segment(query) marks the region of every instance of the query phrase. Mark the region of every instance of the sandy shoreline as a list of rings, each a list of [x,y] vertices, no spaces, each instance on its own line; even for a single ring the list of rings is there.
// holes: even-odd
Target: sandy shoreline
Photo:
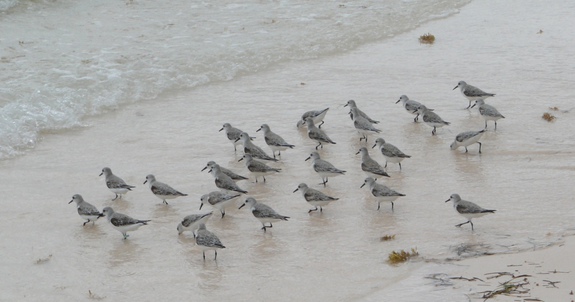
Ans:
[[[561,7],[535,1],[485,2],[474,1],[457,16],[426,24],[414,31],[348,53],[306,62],[287,63],[253,76],[163,97],[162,101],[138,103],[108,115],[89,119],[93,127],[50,135],[30,154],[2,163],[6,218],[0,221],[0,233],[6,253],[0,261],[0,272],[10,277],[0,288],[4,298],[15,300],[82,300],[91,291],[102,297],[147,300],[177,300],[191,294],[200,301],[249,300],[257,293],[259,300],[404,301],[468,301],[465,295],[496,288],[503,278],[487,279],[486,273],[506,271],[532,275],[530,297],[551,301],[570,301],[573,281],[572,264],[566,256],[573,253],[574,237],[565,238],[565,244],[532,252],[498,255],[447,263],[443,259],[454,257],[454,246],[475,244],[494,254],[543,247],[563,239],[574,209],[572,197],[574,122],[568,113],[558,113],[557,122],[547,123],[539,116],[550,106],[571,107],[570,70],[554,58],[565,53],[564,25],[552,23]],[[203,260],[191,237],[177,236],[176,225],[183,216],[198,211],[199,196],[214,189],[213,178],[201,170],[208,160],[215,160],[237,171],[248,173],[219,129],[224,121],[252,132],[267,122],[298,148],[286,152],[281,161],[282,174],[270,178],[265,185],[247,181],[241,185],[291,219],[265,234],[249,212],[231,208],[224,219],[210,219],[210,227],[228,247],[218,255],[218,262]],[[392,211],[388,206],[377,212],[373,197],[359,187],[365,177],[354,154],[362,146],[343,105],[352,98],[382,122],[383,136],[412,154],[401,170],[392,165],[388,185],[408,194]],[[294,126],[303,111],[331,106],[325,128],[338,144],[321,152],[348,171],[346,176],[331,180],[325,191],[342,198],[320,214],[308,214],[308,204],[292,191],[302,181],[318,184],[319,179],[304,160],[316,145]],[[447,148],[457,132],[484,125],[477,112],[462,110],[468,103],[453,87],[461,80],[498,90],[493,102],[507,116],[496,131],[487,132],[481,157],[472,147],[469,153]],[[130,215],[154,221],[126,241],[103,220],[85,229],[68,199],[77,192],[98,206],[113,206]],[[453,124],[431,137],[431,127],[418,123],[395,102],[402,93],[431,105]],[[444,200],[456,192],[498,213],[475,221],[475,231],[452,226],[463,221]],[[142,183],[149,172],[191,195],[163,206]],[[103,166],[109,166],[137,189],[120,202],[114,201],[98,175]],[[417,247],[423,259],[433,259],[432,263],[410,263],[394,268],[385,262],[389,251]],[[427,277],[440,272],[442,277],[480,278],[487,283],[453,278],[446,287]],[[418,45],[417,36],[428,31],[438,36],[435,46]],[[517,11],[524,13],[525,5],[535,6],[517,18],[511,30],[507,27],[508,17]],[[395,241],[381,243],[381,235],[397,234]],[[547,26],[528,21],[539,15]],[[546,280],[562,281],[546,289]],[[539,274],[554,270],[571,273]]]
[[[460,292],[473,301],[481,301],[487,298],[492,301],[575,301],[575,263],[569,259],[575,252],[575,237],[571,236],[566,238],[563,243],[547,248],[539,250],[519,253],[488,256],[460,261],[453,263],[455,265],[449,273],[439,273],[435,276],[438,286],[450,286],[455,290]]]

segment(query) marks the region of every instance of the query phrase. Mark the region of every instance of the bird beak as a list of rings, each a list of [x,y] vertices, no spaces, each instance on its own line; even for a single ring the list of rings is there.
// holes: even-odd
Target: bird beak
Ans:
[[[365,182],[359,187],[362,188],[363,188],[365,184]]]
[[[311,157],[309,157],[305,159],[305,161],[309,160]]]
[[[238,162],[242,161],[243,159],[243,157],[239,159]]]
[[[257,130],[255,131],[258,132],[262,129],[261,127]]]
[[[209,167],[207,166],[205,167],[200,171],[203,171],[207,169]]]
[[[449,202],[451,199],[451,198],[447,200],[444,202]]]
[[[241,205],[238,209],[240,209],[244,207],[245,205],[245,203]]]
[[[203,203],[201,203],[199,209],[200,211],[202,209],[203,205]]]
[[[348,106],[347,102],[343,107],[347,107]]]
[[[395,102],[395,104],[399,103],[401,100],[400,98],[399,100]]]
[[[207,172],[210,173],[211,173],[213,169],[211,169]]]
[[[460,86],[458,85],[454,87],[453,90],[454,90]]]
[[[473,108],[477,105],[477,100],[473,105],[473,106],[470,107]]]
[[[299,188],[296,188],[293,192],[293,193],[297,192]]]
[[[377,145],[377,143],[373,145],[372,148],[375,148]]]
[[[147,179],[146,179],[143,184],[146,184],[147,183]]]
[[[359,150],[356,154],[356,155],[360,153],[360,152]]]
[[[103,172],[98,175],[100,176],[104,175],[103,174]]]
[[[218,131],[220,132],[225,129],[223,128],[222,128]]]
[[[240,140],[240,138],[238,138],[233,142],[236,142]]]
[[[68,204],[72,203],[74,200],[72,199]]]

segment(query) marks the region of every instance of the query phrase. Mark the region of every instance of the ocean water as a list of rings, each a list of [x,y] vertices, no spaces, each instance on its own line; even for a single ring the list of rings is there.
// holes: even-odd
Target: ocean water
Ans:
[[[513,253],[556,244],[572,226],[575,131],[570,77],[575,46],[568,38],[573,4],[569,2],[494,1],[463,3],[439,2],[433,10],[417,2],[399,2],[379,11],[376,3],[338,3],[331,8],[307,3],[280,2],[246,5],[197,4],[192,11],[203,11],[198,17],[180,16],[184,25],[197,19],[197,27],[214,26],[198,51],[210,65],[194,59],[195,52],[167,43],[173,35],[145,35],[131,18],[150,23],[149,33],[177,29],[179,22],[159,22],[157,4],[136,2],[97,4],[91,9],[81,9],[71,2],[16,2],[2,14],[2,21],[20,18],[21,24],[48,29],[82,28],[88,19],[108,29],[68,39],[62,32],[55,34],[63,44],[82,39],[96,55],[81,56],[90,63],[75,62],[69,69],[84,75],[67,76],[42,69],[38,74],[53,78],[41,85],[25,84],[22,79],[38,76],[32,72],[18,81],[26,89],[53,93],[66,91],[41,87],[78,78],[84,90],[67,88],[70,95],[82,91],[95,97],[82,99],[78,115],[58,112],[51,107],[71,109],[76,102],[44,104],[30,100],[8,103],[5,107],[38,104],[48,118],[30,119],[38,113],[14,120],[37,126],[56,117],[77,121],[33,130],[29,145],[10,144],[0,166],[0,176],[3,218],[0,222],[0,273],[6,277],[0,285],[0,300],[156,300],[245,301],[249,300],[412,301],[468,301],[467,297],[455,289],[437,286],[424,275],[446,271],[445,263],[457,263],[457,259],[496,253]],[[246,198],[240,197],[222,220],[215,214],[206,225],[226,244],[215,262],[208,251],[205,263],[190,234],[178,236],[175,227],[184,216],[200,212],[200,196],[216,189],[211,176],[201,170],[210,159],[251,178],[237,183],[252,196],[290,218],[264,233],[249,211],[236,209]],[[350,99],[380,123],[381,136],[413,157],[402,162],[403,170],[392,164],[387,168],[391,178],[377,180],[407,195],[395,201],[395,210],[383,202],[381,210],[365,188],[359,189],[366,175],[360,170],[359,147],[372,147],[376,135],[370,135],[368,143],[361,142],[343,105]],[[220,129],[226,121],[256,137],[254,143],[268,150],[258,129],[264,122],[297,148],[283,152],[280,162],[269,164],[283,171],[256,184]],[[451,151],[449,145],[458,132],[484,128],[484,123],[476,110],[464,110],[468,103],[454,87],[460,79],[498,95],[487,100],[505,115],[494,132],[492,122],[483,139],[483,154],[477,154],[477,146]],[[304,111],[330,107],[323,128],[337,144],[324,147],[320,154],[347,174],[330,179],[325,189],[305,158],[315,150],[305,131],[294,126]],[[136,218],[153,220],[125,240],[103,219],[84,227],[69,199],[77,192],[101,210],[106,205]],[[431,127],[416,122],[396,101],[402,93],[423,102],[452,124],[431,137]],[[464,221],[445,200],[453,193],[498,212],[474,221],[476,231],[453,226]],[[317,213],[307,214],[310,207],[295,189],[301,181],[340,199]],[[164,205],[142,184],[149,173],[189,195]],[[105,165],[137,188],[116,202],[98,174]],[[396,267],[385,262],[389,252],[417,248],[420,258]],[[94,42],[100,35],[112,41],[126,41],[122,52],[102,52],[104,42]],[[223,7],[231,8],[227,18],[254,25],[234,27],[214,18]],[[431,31],[438,38],[433,46],[418,44],[418,36]],[[55,19],[51,22],[24,22],[27,14]],[[93,101],[105,93],[130,96],[105,99],[106,106]],[[69,13],[69,20],[47,12],[50,8]],[[551,124],[540,117],[546,111],[558,117]],[[328,24],[350,25],[349,31],[338,31]],[[241,27],[251,33],[251,42],[238,34]],[[181,7],[166,15],[173,19],[185,10]],[[97,10],[106,22],[88,18]],[[370,148],[371,156],[383,164],[383,157]],[[60,22],[70,24],[77,18],[77,27],[54,26]],[[281,35],[270,35],[274,26],[281,26]],[[383,235],[395,235],[395,241],[380,241]],[[199,64],[199,73],[184,72]],[[79,51],[70,46],[63,56]],[[380,16],[393,16],[389,25]],[[263,13],[261,5],[276,13]],[[243,45],[244,52],[229,45]],[[26,72],[15,66],[13,73]]]
[[[126,105],[157,98],[161,93],[193,88],[206,84],[232,80],[246,74],[252,74],[284,61],[311,59],[356,48],[360,45],[398,34],[428,21],[453,14],[469,0],[429,1],[351,1],[316,4],[308,1],[173,1],[168,4],[144,0],[83,2],[73,1],[4,1],[0,2],[0,55],[2,88],[0,92],[0,159],[10,158],[34,147],[42,138],[44,133],[86,126],[85,117],[104,114]]]

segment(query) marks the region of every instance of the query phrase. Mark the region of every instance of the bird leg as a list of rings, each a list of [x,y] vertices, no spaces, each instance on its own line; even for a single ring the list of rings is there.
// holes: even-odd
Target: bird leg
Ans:
[[[314,211],[317,211],[318,210],[317,206],[315,209],[310,209],[308,212],[308,214]]]
[[[168,205],[168,203],[164,198],[163,202],[164,204]]]
[[[481,142],[477,142],[479,145],[479,152],[481,155],[481,151],[482,143]]]
[[[466,221],[468,222],[461,223],[456,225],[456,227],[460,227],[465,224],[470,223],[472,222],[470,221]]]
[[[322,121],[318,126],[318,128],[322,128],[321,127],[324,123],[324,121]]]
[[[392,213],[394,210],[394,204],[395,203],[391,202],[392,206]]]

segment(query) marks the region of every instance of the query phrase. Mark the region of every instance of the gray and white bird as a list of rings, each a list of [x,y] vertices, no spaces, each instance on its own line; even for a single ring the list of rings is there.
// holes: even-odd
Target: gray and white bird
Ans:
[[[221,166],[220,165],[220,170],[225,174],[227,175],[235,181],[245,180],[249,179],[248,178],[235,173],[232,171],[228,169]],[[216,165],[216,162],[212,161],[209,161],[207,164],[201,171],[203,171],[209,168],[210,170],[212,166]]]
[[[382,138],[377,138],[372,148],[374,148],[377,146],[386,160],[385,168],[387,168],[388,162],[395,163],[399,164],[400,170],[402,169],[401,162],[406,158],[410,158],[411,156],[404,153],[398,148],[392,144],[388,143]]]
[[[489,93],[487,93],[480,89],[474,86],[468,84],[464,81],[460,81],[453,89],[454,90],[458,88],[460,88],[461,93],[469,100],[469,104],[467,108],[465,109],[469,109],[471,106],[471,102],[480,99],[484,99],[490,97],[495,96],[495,94]]]
[[[353,121],[355,129],[363,136],[360,138],[360,142],[363,138],[367,142],[368,138],[366,137],[370,134],[376,133],[380,133],[382,131],[379,129],[375,128],[371,122],[359,114],[357,108],[351,108],[351,114]]]
[[[300,183],[296,189],[293,192],[301,191],[304,198],[308,203],[315,207],[314,209],[309,209],[308,214],[314,211],[318,211],[318,206],[321,213],[324,206],[328,205],[331,201],[339,200],[339,198],[335,198],[327,195],[318,190],[309,187],[304,183]]]
[[[244,147],[243,152],[244,150],[244,154],[248,154],[255,158],[272,161],[277,161],[277,159],[269,156],[269,155],[264,152],[261,148],[257,146],[252,142],[250,137],[246,132],[242,132],[239,137],[238,140],[242,143]]]
[[[352,120],[353,120],[353,113],[351,109],[355,108],[358,110],[355,112],[361,116],[370,122],[370,123],[375,124],[379,123],[379,121],[375,120],[374,120],[357,107],[356,103],[354,100],[350,100],[343,106],[345,107],[349,106],[350,107],[350,111],[349,113]]]
[[[237,161],[244,161],[247,168],[256,178],[256,184],[258,181],[257,179],[260,175],[263,179],[264,183],[267,182],[265,176],[271,174],[276,173],[280,173],[281,169],[274,168],[269,166],[262,162],[254,159],[251,155],[247,154],[243,154],[245,155]]]
[[[234,127],[229,123],[225,123],[221,129],[218,131],[220,132],[224,130],[227,138],[234,146],[234,151],[238,151],[236,149],[237,144],[238,145],[242,143],[238,141],[238,139],[240,135],[243,131],[239,129]]]
[[[109,167],[104,167],[102,171],[99,176],[105,175],[106,186],[107,186],[109,190],[113,192],[116,196],[113,200],[117,200],[115,199],[120,198],[125,194],[136,186],[129,185],[122,179],[118,176],[114,175]]]
[[[485,129],[487,129],[487,121],[489,120],[493,120],[495,124],[495,131],[497,128],[497,120],[498,120],[505,117],[494,107],[485,103],[484,99],[480,99],[475,102],[475,103],[472,107],[472,108],[478,105],[478,107],[480,114],[485,121]]]
[[[415,115],[414,122],[417,122],[420,114],[417,111],[418,107],[423,104],[419,102],[414,100],[409,99],[406,95],[402,95],[396,103],[402,102],[404,109],[411,114]],[[428,109],[432,111],[434,110],[432,109]]]
[[[271,131],[270,127],[266,124],[262,124],[260,128],[256,132],[263,130],[265,142],[269,146],[273,153],[273,157],[275,158],[275,153],[277,150],[279,156],[281,156],[281,152],[288,149],[293,149],[295,146],[288,143],[279,135]]]
[[[381,165],[370,156],[368,151],[366,147],[361,147],[356,154],[361,154],[362,158],[361,168],[368,176],[376,178],[384,176],[385,177],[389,177],[389,176]]]
[[[337,168],[332,164],[320,158],[319,152],[312,152],[309,157],[304,160],[306,161],[311,159],[313,163],[312,165],[315,172],[319,174],[322,179],[322,183],[325,187],[328,181],[328,177],[333,177],[341,175],[344,175],[346,171]]]
[[[246,194],[248,192],[242,189],[234,182],[232,178],[222,172],[219,165],[215,164],[210,168],[209,172],[214,178],[215,184],[217,187],[223,190],[230,191],[234,191]]]
[[[154,175],[150,174],[146,176],[146,179],[143,184],[147,183],[152,193],[157,197],[163,201],[163,203],[167,205],[168,203],[165,199],[174,199],[181,196],[188,196],[188,194],[181,193],[170,186],[164,183],[157,181]]]
[[[383,184],[376,183],[376,180],[370,177],[367,177],[364,182],[360,187],[361,188],[368,184],[371,194],[377,199],[378,205],[377,210],[380,210],[380,202],[390,202],[392,206],[392,212],[394,209],[394,201],[400,197],[405,196],[405,194],[400,193],[391,189]]]
[[[481,153],[481,151],[482,143],[480,142],[479,141],[483,135],[483,133],[487,130],[483,129],[485,130],[477,131],[467,131],[459,133],[455,138],[453,142],[450,146],[450,150],[455,150],[461,146],[465,147],[465,152],[467,153],[468,151],[467,146],[469,146],[476,143],[479,144],[479,153]]]
[[[103,213],[115,229],[122,233],[123,239],[127,239],[129,236],[127,232],[136,230],[140,227],[147,224],[150,220],[138,220],[124,214],[118,213],[114,211],[111,207],[106,207],[103,209]]]
[[[222,219],[225,215],[225,209],[229,206],[233,204],[235,198],[240,196],[240,194],[229,193],[225,193],[220,191],[213,191],[209,193],[202,195],[200,199],[201,203],[199,209],[201,210],[204,204],[209,205],[214,208],[220,211]]]
[[[472,222],[472,218],[478,218],[491,213],[493,213],[497,210],[491,210],[485,209],[472,202],[464,200],[457,194],[452,194],[449,199],[444,202],[452,201],[454,208],[457,212],[468,220],[467,222],[461,223],[455,226],[459,227],[465,224],[470,223],[473,231],[474,230],[474,226]]]
[[[422,117],[422,121],[423,119],[424,123],[431,127],[433,127],[432,134],[433,136],[436,132],[436,128],[445,126],[450,124],[451,123],[445,121],[434,112],[429,109],[424,105],[420,105],[417,110],[416,112],[418,112]]]
[[[68,204],[73,203],[71,202],[76,202],[77,210],[78,213],[81,218],[87,220],[83,223],[83,227],[84,226],[91,221],[93,225],[97,219],[104,216],[97,208],[88,202],[84,201],[83,197],[79,194],[75,194],[72,198]]]
[[[194,239],[196,236],[195,231],[198,229],[200,224],[205,223],[211,217],[213,213],[209,212],[210,213],[198,214],[191,214],[184,217],[182,221],[178,224],[177,228],[178,234],[179,235],[186,231],[190,231],[193,233]]]
[[[211,232],[207,230],[205,224],[201,223],[199,226],[196,237],[195,238],[197,246],[202,250],[203,258],[205,262],[205,251],[210,250],[214,250],[215,255],[214,260],[217,260],[217,250],[225,248],[225,247],[217,236]]]
[[[272,222],[277,222],[282,220],[286,221],[291,217],[280,215],[274,210],[270,207],[264,204],[258,203],[253,197],[248,197],[244,203],[238,208],[240,209],[247,205],[250,209],[254,217],[258,219],[262,223],[263,227],[262,228],[265,232],[267,228],[273,228]],[[266,226],[266,223],[269,223],[269,226]]]
[[[311,118],[316,125],[318,125],[319,129],[324,122],[325,121],[323,121],[329,109],[329,107],[321,110],[314,110],[305,112],[301,117],[301,118],[297,123],[297,128],[299,128],[305,125],[307,125],[306,122],[306,118]]]
[[[323,148],[323,143],[336,144],[333,140],[331,140],[327,134],[322,130],[315,126],[313,119],[309,118],[306,119],[306,123],[308,130],[308,137],[313,140],[317,142],[319,144],[315,147],[316,151],[319,147]]]

